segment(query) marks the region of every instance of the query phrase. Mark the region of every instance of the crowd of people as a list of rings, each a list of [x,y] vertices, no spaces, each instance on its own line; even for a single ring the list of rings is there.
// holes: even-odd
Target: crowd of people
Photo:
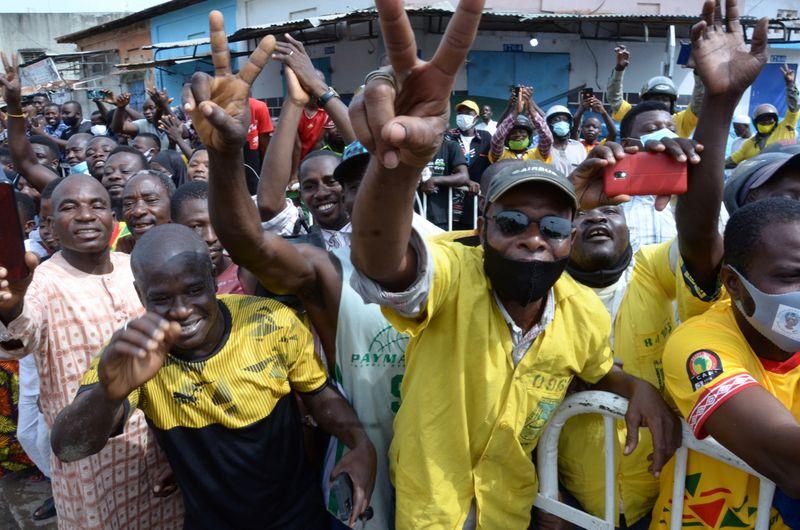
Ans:
[[[759,478],[690,450],[684,487],[673,487],[674,453],[682,443],[681,419],[699,439],[710,436],[777,485],[769,517],[771,529],[800,528],[800,147],[796,142],[798,91],[792,70],[785,66],[787,113],[759,104],[751,117],[733,113],[767,61],[767,19],[760,20],[746,45],[736,0],[707,0],[691,33],[695,88],[689,106],[680,110],[676,86],[669,77],[655,76],[643,86],[637,105],[624,100],[622,84],[631,53],[620,45],[603,100],[586,90],[574,114],[567,106],[538,107],[532,86],[512,86],[506,107],[496,121],[491,107],[466,98],[450,108],[453,85],[477,32],[484,0],[461,0],[431,61],[420,59],[402,0],[376,0],[386,52],[385,66],[370,72],[348,106],[314,66],[301,41],[267,36],[234,74],[221,12],[208,14],[214,74],[196,72],[179,96],[151,87],[141,110],[130,107],[131,94],[101,94],[89,121],[79,102],[52,103],[46,94],[23,97],[16,56],[3,56],[2,173],[13,182],[29,275],[13,278],[1,260],[15,250],[3,244],[0,265],[0,475],[35,465],[52,483],[52,497],[35,512],[35,519],[57,518],[59,528],[299,528],[571,528],[569,523],[533,506],[538,488],[535,448],[549,420],[567,395],[594,388],[628,398],[625,421],[616,422],[614,492],[618,529],[670,528],[674,494],[683,495],[683,527],[753,528],[758,514]],[[605,517],[604,425],[599,415],[580,415],[565,423],[558,447],[559,498],[577,509]],[[658,156],[686,170],[686,192],[674,195],[607,195],[603,174],[631,157]],[[286,94],[275,124],[265,104],[251,97],[251,87],[269,60],[282,62]]]

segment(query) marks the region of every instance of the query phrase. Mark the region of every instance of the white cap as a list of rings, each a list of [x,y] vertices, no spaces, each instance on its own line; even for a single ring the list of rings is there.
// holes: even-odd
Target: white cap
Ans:
[[[735,114],[733,117],[732,123],[737,124],[750,124],[751,120],[749,116],[745,114]]]

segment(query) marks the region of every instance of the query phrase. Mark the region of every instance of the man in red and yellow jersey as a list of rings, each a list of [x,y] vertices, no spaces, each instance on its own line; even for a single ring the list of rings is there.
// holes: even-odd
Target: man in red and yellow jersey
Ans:
[[[718,303],[703,315],[689,320],[675,331],[668,341],[663,358],[666,387],[697,438],[711,436],[777,485],[770,521],[772,529],[797,528],[800,523],[800,406],[800,231],[800,202],[783,198],[769,198],[746,205],[732,216],[725,230],[722,280],[731,298]],[[759,479],[724,463],[689,451],[682,521],[683,525],[717,529],[755,526]],[[652,529],[669,528],[672,502],[672,466],[671,462],[662,472],[661,493],[654,509]]]

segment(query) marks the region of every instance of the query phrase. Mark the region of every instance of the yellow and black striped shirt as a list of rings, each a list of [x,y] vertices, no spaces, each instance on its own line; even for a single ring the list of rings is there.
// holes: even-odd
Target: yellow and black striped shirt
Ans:
[[[292,310],[272,299],[248,296],[223,295],[218,297],[218,304],[226,323],[226,333],[218,348],[205,358],[189,361],[169,354],[159,373],[128,397],[129,408],[138,407],[143,411],[167,455],[186,504],[186,528],[314,528],[325,522],[325,515],[317,480],[305,457],[301,426],[292,391],[311,393],[321,390],[326,384],[326,372],[314,351],[311,332]],[[96,360],[82,380],[81,393],[97,383]]]

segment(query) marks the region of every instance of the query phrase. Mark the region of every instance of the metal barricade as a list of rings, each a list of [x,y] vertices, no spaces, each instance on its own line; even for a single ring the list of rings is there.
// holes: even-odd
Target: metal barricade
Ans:
[[[615,468],[616,420],[623,420],[628,404],[626,399],[611,393],[599,391],[578,392],[565,399],[553,416],[537,444],[537,470],[539,477],[539,490],[534,506],[583,528],[595,530],[614,530],[617,508],[615,501]],[[561,430],[568,419],[579,414],[599,414],[603,416],[604,425],[605,479],[605,517],[602,519],[568,505],[558,500],[558,443]],[[687,424],[682,421],[682,446],[675,454],[675,472],[673,478],[673,502],[670,525],[672,529],[681,529],[688,450],[690,449],[740,469],[760,479],[759,498],[755,530],[768,530],[771,504],[775,489],[774,483],[754,470],[747,464],[710,437],[700,441],[696,438]]]
[[[468,191],[468,187],[464,186],[465,187],[446,187],[448,194],[448,198],[447,231],[452,231],[453,227],[453,189],[457,189],[466,192]],[[427,219],[427,208],[428,197],[426,193],[422,192],[415,193],[415,206],[421,216]],[[478,196],[473,194],[473,229],[477,229],[478,207]]]

